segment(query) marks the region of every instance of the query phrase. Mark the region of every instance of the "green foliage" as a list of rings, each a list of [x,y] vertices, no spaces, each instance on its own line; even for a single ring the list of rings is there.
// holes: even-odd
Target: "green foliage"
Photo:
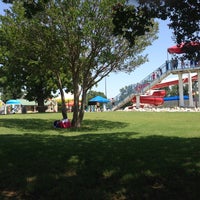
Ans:
[[[139,34],[143,34],[149,31],[149,27],[153,26],[152,19],[158,18],[162,20],[170,19],[170,23],[168,25],[173,31],[174,35],[173,40],[178,44],[183,43],[181,42],[187,43],[184,47],[187,51],[187,57],[193,57],[199,50],[199,46],[195,47],[187,45],[189,41],[199,41],[200,37],[199,33],[199,29],[200,13],[199,1],[177,0],[178,1],[170,0],[166,1],[160,0],[139,0],[137,1],[129,1],[128,0],[129,4],[123,4],[117,3],[113,8],[113,24],[115,25],[114,32],[115,35],[121,35],[127,39],[130,43],[130,45],[134,45],[135,40],[135,36]]]
[[[151,31],[150,28],[154,25],[152,20],[152,16],[148,14],[149,10],[147,11],[146,7],[137,7],[132,5],[130,6],[123,5],[119,3],[113,7],[113,16],[112,14],[114,27],[113,31],[114,35],[121,35],[126,38],[129,42],[132,47],[135,43],[135,41],[138,36],[142,36],[146,34]]]
[[[170,19],[170,22],[169,27],[173,29],[176,43],[180,44],[179,43],[188,41],[199,41],[200,37],[198,33],[199,31],[200,12],[199,1],[178,0],[176,1],[170,0],[166,1],[160,0],[141,0],[137,1],[145,8],[146,7],[148,12],[152,13],[152,17],[156,17],[164,20],[168,18]]]
[[[0,75],[6,77],[6,79],[2,77],[5,80],[3,85],[2,85],[4,93],[11,91],[6,88],[12,88],[12,84],[15,84],[15,90],[17,87],[18,95],[18,99],[22,89],[26,92],[25,98],[29,100],[36,100],[39,104],[40,108],[44,106],[44,100],[51,97],[52,91],[56,91],[58,88],[57,80],[57,76],[63,77],[63,83],[69,77],[65,75],[65,71],[60,73],[60,75],[56,74],[59,70],[60,62],[58,64],[58,59],[57,54],[60,53],[55,51],[56,45],[54,44],[60,44],[59,39],[56,35],[56,33],[52,32],[49,28],[44,26],[46,19],[40,15],[34,17],[36,18],[28,19],[24,17],[25,11],[23,7],[21,2],[16,1],[13,5],[11,11],[6,14],[6,16],[1,16],[1,38],[5,41],[1,47],[1,51],[2,69],[8,73]],[[16,95],[13,94],[11,98],[16,98]],[[59,48],[63,49],[61,46]],[[43,21],[43,23],[39,22]]]
[[[51,0],[45,3],[44,1],[28,2],[30,7],[26,7],[21,21],[18,22],[20,35],[16,43],[14,47],[19,47],[17,53],[17,57],[23,61],[20,63],[21,69],[25,68],[26,76],[30,81],[30,85],[26,81],[26,89],[28,92],[28,87],[33,91],[38,90],[32,90],[34,81],[40,85],[42,90],[46,84],[45,89],[54,88],[53,83],[57,82],[56,86],[61,90],[65,88],[75,94],[75,101],[73,122],[77,122],[75,126],[80,126],[84,113],[84,109],[86,101],[86,95],[89,90],[111,72],[117,72],[122,71],[130,73],[137,67],[147,61],[147,56],[142,54],[143,50],[153,42],[157,38],[156,34],[158,29],[157,24],[149,28],[149,32],[144,35],[139,30],[133,34],[138,36],[134,40],[134,44],[130,48],[130,44],[123,36],[113,35],[113,31],[114,27],[112,22],[113,8],[117,1],[116,0],[106,1],[85,0],[85,1],[74,0],[66,1],[57,1]],[[35,12],[33,11],[30,18],[24,17],[26,9],[35,8]],[[79,103],[80,93],[82,101],[81,109],[79,109]],[[38,11],[37,4],[40,8],[40,2],[44,7]],[[15,19],[19,19],[15,12]],[[124,0],[119,1],[123,4]],[[42,73],[43,79],[40,79]],[[16,52],[12,53],[16,56]]]

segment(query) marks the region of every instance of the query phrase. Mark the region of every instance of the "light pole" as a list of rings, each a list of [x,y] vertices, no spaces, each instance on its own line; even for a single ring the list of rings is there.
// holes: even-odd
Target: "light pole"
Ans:
[[[106,76],[105,78],[105,95],[107,99],[107,85]]]

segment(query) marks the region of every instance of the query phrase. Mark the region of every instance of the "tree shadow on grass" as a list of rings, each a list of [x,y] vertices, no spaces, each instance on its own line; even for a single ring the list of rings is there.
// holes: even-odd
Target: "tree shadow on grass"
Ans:
[[[44,119],[37,119],[33,118],[35,119],[1,119],[0,124],[0,126],[8,128],[14,128],[18,130],[25,131],[43,132],[44,131],[55,129],[53,126],[53,122],[52,120]],[[76,130],[83,132],[86,131],[95,131],[109,129],[107,130],[114,129],[120,129],[125,127],[129,124],[127,123],[121,122],[117,122],[105,120],[84,120],[83,123],[82,127]],[[61,130],[65,133],[66,129],[58,129],[56,130]],[[68,131],[73,131],[76,129],[68,129]]]
[[[1,119],[0,121],[0,125],[7,128],[21,130],[21,131],[26,130],[39,131],[39,132],[47,130],[52,128],[53,126],[53,122],[51,120],[37,119],[19,119],[13,118],[15,119]]]
[[[106,130],[121,129],[126,127],[127,125],[128,127],[128,123],[124,122],[112,121],[105,120],[101,120],[97,119],[99,120],[84,120],[81,129],[80,127],[80,131],[91,131]]]
[[[88,134],[70,137],[58,136],[26,135],[0,135],[0,199],[29,199],[34,200],[45,199],[73,199],[77,200],[81,199],[110,200],[114,199],[155,200],[167,200],[171,199],[184,200],[195,200],[200,198],[200,138],[183,138],[156,136],[146,137],[135,139],[129,137],[131,133],[109,134]]]

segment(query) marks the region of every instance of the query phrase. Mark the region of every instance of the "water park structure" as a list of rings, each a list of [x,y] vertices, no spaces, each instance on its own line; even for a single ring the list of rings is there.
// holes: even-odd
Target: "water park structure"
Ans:
[[[164,64],[159,67],[138,83],[130,85],[131,89],[126,95],[119,94],[114,98],[115,104],[112,109],[114,111],[120,109],[129,102],[136,103],[136,108],[139,108],[141,105],[141,103],[147,103],[155,105],[159,105],[163,104],[163,98],[165,95],[163,90],[160,89],[172,85],[178,85],[179,91],[179,107],[185,107],[184,102],[183,85],[187,83],[188,84],[189,102],[189,107],[194,107],[194,103],[192,87],[193,82],[196,81],[200,84],[200,61],[195,62],[187,61],[186,63],[178,62],[174,66],[174,59],[171,60],[167,60]],[[173,54],[183,54],[187,48],[182,44],[171,47],[167,49],[168,53]],[[190,48],[194,46],[196,51],[200,51],[200,42],[190,44]],[[179,78],[169,81],[162,81],[170,75],[174,75]],[[198,107],[200,107],[200,88],[199,86],[197,91],[198,97]]]

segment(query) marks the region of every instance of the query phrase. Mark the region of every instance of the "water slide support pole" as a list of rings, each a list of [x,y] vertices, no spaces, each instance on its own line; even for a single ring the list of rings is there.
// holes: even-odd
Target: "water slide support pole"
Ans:
[[[180,107],[184,107],[184,99],[183,90],[183,86],[182,73],[178,73],[179,81],[179,105]]]
[[[192,81],[191,74],[189,71],[188,76],[188,84],[189,98],[189,107],[194,107],[193,99],[192,88]]]
[[[137,109],[140,108],[140,95],[136,95],[136,107]]]
[[[198,107],[200,107],[200,71],[199,69],[197,73],[198,75],[198,96],[199,98],[198,103]]]

